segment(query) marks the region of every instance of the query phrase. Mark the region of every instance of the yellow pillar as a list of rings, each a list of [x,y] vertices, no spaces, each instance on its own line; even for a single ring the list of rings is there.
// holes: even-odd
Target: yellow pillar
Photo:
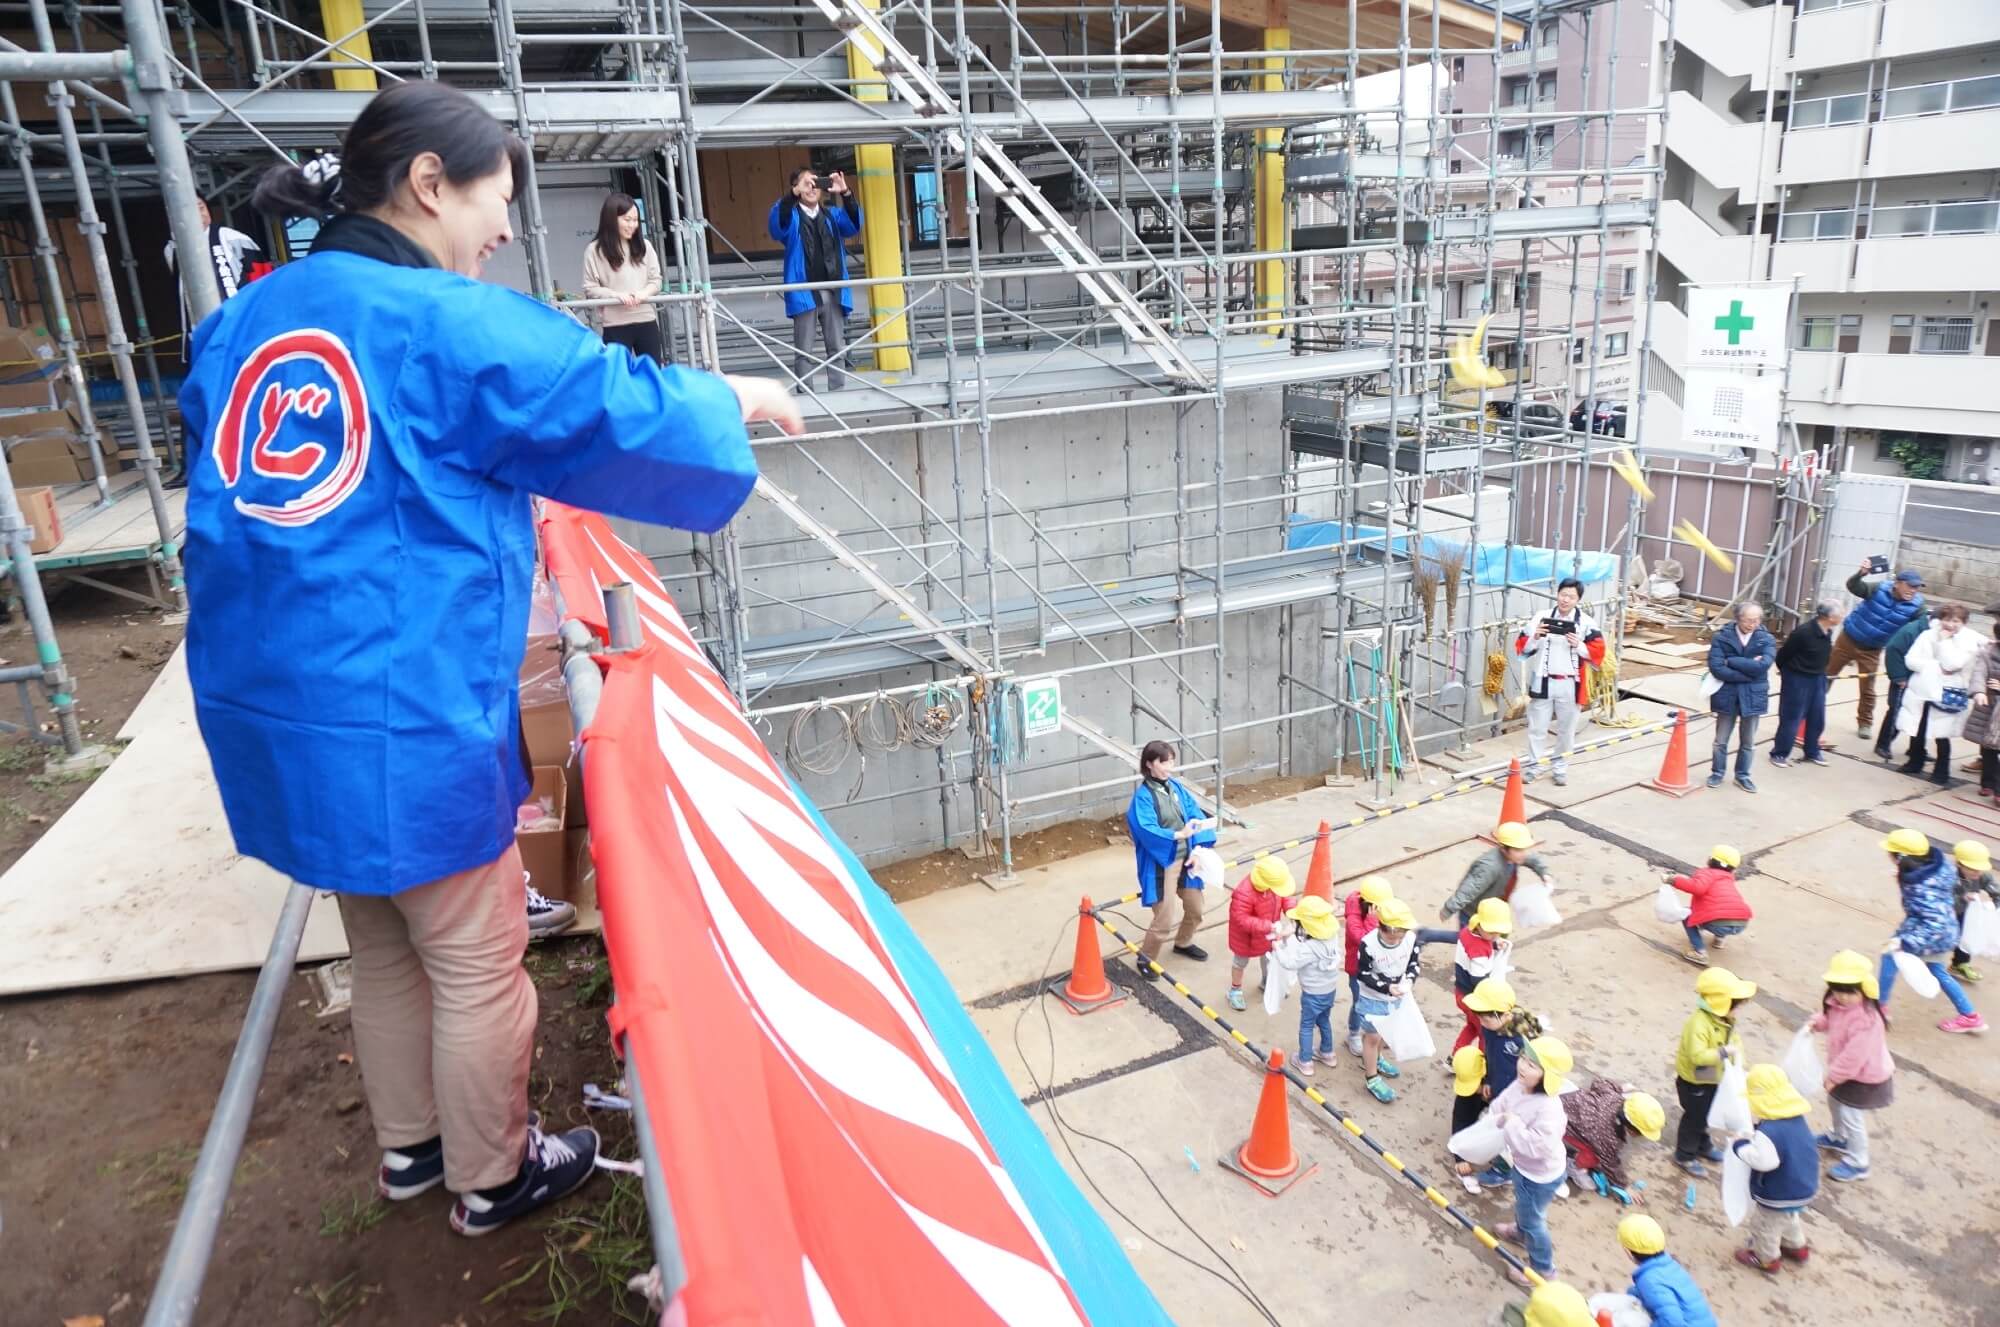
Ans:
[[[328,40],[352,34],[350,39],[343,41],[330,52],[329,58],[336,62],[352,63],[358,60],[372,60],[372,48],[368,34],[359,30],[366,21],[361,0],[320,0],[324,31]],[[373,91],[379,86],[373,70],[363,67],[350,71],[336,70],[333,77],[335,89]]]
[[[886,143],[856,146],[858,196],[863,213],[862,235],[865,272],[870,279],[897,278],[904,276],[900,248],[900,203],[896,185],[894,148]],[[906,288],[898,280],[868,288],[875,368],[886,373],[908,371],[912,365],[905,311]],[[887,102],[890,92],[874,61],[864,54],[860,44],[871,40],[858,29],[847,45],[849,75],[857,83],[852,92],[862,102]],[[880,10],[880,0],[862,0],[870,10]]]
[[[1279,252],[1287,247],[1287,218],[1284,192],[1285,176],[1282,129],[1264,129],[1256,131],[1255,196],[1255,235],[1258,251]],[[1268,321],[1264,324],[1280,335],[1285,331],[1281,321],[1286,303],[1287,261],[1275,258],[1258,263],[1255,279],[1257,309]],[[1281,56],[1264,57],[1256,82],[1258,91],[1282,91],[1285,63]],[[1262,34],[1265,50],[1289,49],[1289,29],[1282,27],[1267,27]]]

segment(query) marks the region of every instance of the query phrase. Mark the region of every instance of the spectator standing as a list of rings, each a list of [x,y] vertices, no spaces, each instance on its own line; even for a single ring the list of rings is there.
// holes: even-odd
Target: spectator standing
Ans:
[[[1864,562],[1859,571],[1845,582],[1847,591],[1862,601],[1848,614],[1843,631],[1835,642],[1826,668],[1829,680],[1837,678],[1850,662],[1856,665],[1860,690],[1856,730],[1863,739],[1871,737],[1876,700],[1875,680],[1884,647],[1902,626],[1923,612],[1923,575],[1913,569],[1901,569],[1893,578],[1870,587],[1867,581],[1872,566]]]
[[[667,363],[657,311],[649,301],[660,293],[664,283],[657,253],[639,233],[640,218],[635,200],[621,192],[610,192],[604,200],[595,237],[584,253],[582,280],[585,296],[592,299],[617,299],[619,304],[596,309],[604,341],[627,347],[634,355],[650,357],[655,363]]]
[[[1883,669],[1889,681],[1888,697],[1883,719],[1875,739],[1874,753],[1885,761],[1894,760],[1892,742],[1898,726],[1897,716],[1910,673],[1907,661],[1907,650],[1930,625],[1929,613],[1920,613],[1898,629],[1885,646],[1882,653]]]
[[[1717,685],[1709,700],[1716,719],[1711,771],[1705,786],[1716,789],[1725,781],[1731,737],[1737,735],[1735,777],[1738,787],[1749,794],[1757,791],[1750,774],[1756,740],[1757,721],[1768,710],[1768,674],[1776,654],[1776,641],[1762,625],[1762,607],[1752,601],[1737,605],[1734,625],[1717,633],[1710,643],[1708,668]]]
[[[207,200],[197,199],[199,221],[207,236],[208,256],[220,299],[227,302],[245,283],[245,254],[262,251],[257,241],[245,233],[214,222]],[[185,290],[181,288],[182,362],[190,358],[192,330]],[[164,246],[165,260],[170,271],[177,269],[176,244],[170,239]]]
[[[1907,774],[1921,774],[1927,762],[1926,741],[1935,748],[1935,765],[1929,779],[1942,786],[1950,783],[1951,741],[1964,732],[1971,712],[1986,705],[1986,645],[1965,629],[1968,614],[1962,605],[1946,604],[1937,609],[1932,624],[1911,646],[1906,657],[1910,672],[1897,722],[1899,730],[1911,733],[1908,757],[1900,769]]]
[[[772,205],[767,224],[771,237],[784,245],[783,279],[786,284],[844,282],[849,278],[844,242],[860,233],[862,212],[841,171],[830,174],[823,189],[818,175],[810,166],[793,171],[788,194]],[[810,350],[814,323],[819,327],[826,373],[826,389],[833,390],[840,384],[845,360],[844,319],[852,313],[852,294],[844,287],[837,290],[792,290],[785,292],[785,311],[793,322],[794,372],[799,381],[795,390],[805,391],[814,366]]]
[[[1212,847],[1217,839],[1213,822],[1201,818],[1200,809],[1191,791],[1175,777],[1176,756],[1172,744],[1155,738],[1143,748],[1140,762],[1142,778],[1128,806],[1127,827],[1134,844],[1142,903],[1153,914],[1141,947],[1140,973],[1150,980],[1158,976],[1155,960],[1171,932],[1176,953],[1195,961],[1204,961],[1208,954],[1193,941],[1203,915],[1203,881],[1188,871],[1189,855],[1195,847]],[[1175,929],[1177,902],[1180,921]]]
[[[1792,746],[1802,723],[1805,760],[1816,765],[1828,764],[1819,746],[1825,723],[1825,705],[1829,683],[1826,670],[1836,632],[1844,615],[1842,609],[1831,601],[1817,604],[1814,617],[1793,629],[1775,657],[1781,685],[1780,714],[1769,763],[1778,768],[1788,767]]]
[[[1980,773],[1979,796],[2000,802],[2000,621],[1995,622],[1992,639],[1984,644],[1984,682],[1980,696],[1966,725],[1965,736],[1980,747]]]
[[[1555,785],[1565,786],[1578,715],[1583,701],[1583,666],[1602,663],[1606,644],[1595,620],[1579,606],[1584,587],[1580,581],[1569,577],[1558,584],[1555,609],[1537,620],[1531,629],[1516,635],[1515,652],[1523,658],[1524,682],[1528,697],[1528,737],[1531,761],[1524,771],[1524,782],[1531,782],[1551,750],[1549,727],[1554,726],[1552,772]]]

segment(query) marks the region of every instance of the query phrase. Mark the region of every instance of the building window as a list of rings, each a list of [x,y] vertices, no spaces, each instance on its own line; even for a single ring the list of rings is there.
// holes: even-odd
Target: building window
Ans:
[[[1914,315],[1892,315],[1887,349],[1889,354],[1911,354],[1915,320]]]
[[[1525,273],[1517,285],[1518,301],[1519,307],[1524,311],[1534,311],[1538,308],[1542,274],[1538,272]]]
[[[1459,82],[1464,80],[1466,73],[1466,58],[1461,56],[1453,58],[1451,65],[1452,78],[1454,82]]]
[[[1883,119],[1943,114],[2000,106],[2000,74],[1935,82],[1888,90],[1883,95],[1882,114]]]
[[[1529,97],[1529,81],[1525,78],[1510,78],[1503,80],[1503,90],[1506,104],[1511,107],[1521,107],[1527,105]]]
[[[1557,46],[1559,41],[1560,25],[1559,20],[1545,20],[1540,24],[1538,34],[1538,44],[1545,49],[1551,49]]]
[[[1617,288],[1619,297],[1625,299],[1631,299],[1636,293],[1637,268],[1633,265],[1625,265],[1620,270]]]
[[[1553,72],[1543,72],[1537,76],[1536,97],[1537,101],[1541,103],[1551,102],[1555,99],[1557,91],[1557,75]]]
[[[1604,356],[1608,359],[1622,358],[1628,354],[1629,333],[1625,332],[1606,333],[1604,341]]]
[[[1972,318],[1924,316],[1920,321],[1916,349],[1918,354],[1941,355],[1965,355],[1971,352],[1973,322]]]
[[[1586,362],[1588,344],[1585,338],[1572,338],[1571,355],[1571,365],[1580,365]]]
[[[1780,224],[1780,239],[1790,241],[1835,240],[1851,238],[1853,233],[1854,211],[1850,208],[1819,211],[1790,212],[1783,217]]]
[[[1847,94],[1838,96],[1792,100],[1790,110],[1790,128],[1797,129],[1859,123],[1865,119],[1868,99],[1866,94]]]
[[[1834,349],[1836,333],[1836,318],[1830,316],[1809,316],[1802,319],[1797,349],[1812,351],[1825,351]]]
[[[1842,353],[1854,353],[1859,352],[1862,316],[1858,314],[1840,315],[1836,349]]]
[[[1802,14],[1829,10],[1866,3],[1873,3],[1873,0],[1799,0],[1798,12]]]

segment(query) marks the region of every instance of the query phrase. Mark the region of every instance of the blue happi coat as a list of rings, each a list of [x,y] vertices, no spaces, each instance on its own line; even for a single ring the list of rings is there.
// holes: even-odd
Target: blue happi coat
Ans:
[[[188,661],[199,721],[238,851],[316,888],[387,895],[494,860],[512,842],[517,805],[527,791],[518,745],[517,675],[522,660],[535,552],[530,493],[613,514],[707,531],[721,527],[747,497],[756,475],[737,399],[722,378],[629,355],[558,312],[515,292],[423,265],[429,256],[366,217],[332,221],[312,254],[245,288],[196,329],[193,367],[180,397],[190,451],[187,515]],[[337,247],[359,233],[386,259]]]

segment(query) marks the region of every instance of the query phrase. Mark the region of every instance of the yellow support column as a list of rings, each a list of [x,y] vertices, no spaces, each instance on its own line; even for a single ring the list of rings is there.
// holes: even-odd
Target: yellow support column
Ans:
[[[1286,249],[1288,227],[1284,192],[1285,176],[1282,129],[1265,129],[1256,131],[1255,194],[1255,238],[1258,251],[1274,252]],[[1255,282],[1257,309],[1266,320],[1264,324],[1281,336],[1284,331],[1282,320],[1286,304],[1287,262],[1279,258],[1257,263]],[[1279,91],[1283,89],[1285,61],[1280,56],[1266,57],[1256,81],[1258,91]],[[1265,50],[1289,49],[1289,29],[1284,27],[1267,27],[1263,32]]]
[[[333,48],[329,56],[332,61],[353,63],[357,60],[372,60],[372,48],[368,34],[360,31],[365,21],[361,0],[320,0],[325,35],[329,39],[354,34]],[[373,70],[363,67],[350,71],[338,70],[333,73],[335,89],[374,91],[379,86]]]
[[[900,245],[900,203],[896,186],[894,148],[886,143],[856,146],[858,199],[863,212],[862,238],[866,276],[874,280],[904,276]],[[905,288],[898,280],[868,288],[874,365],[879,372],[905,372],[911,368],[910,342],[905,314]],[[847,46],[849,72],[855,97],[862,102],[887,102],[890,92],[874,61],[864,54],[861,43],[870,40],[858,29]],[[862,0],[870,10],[880,10],[880,0]]]

